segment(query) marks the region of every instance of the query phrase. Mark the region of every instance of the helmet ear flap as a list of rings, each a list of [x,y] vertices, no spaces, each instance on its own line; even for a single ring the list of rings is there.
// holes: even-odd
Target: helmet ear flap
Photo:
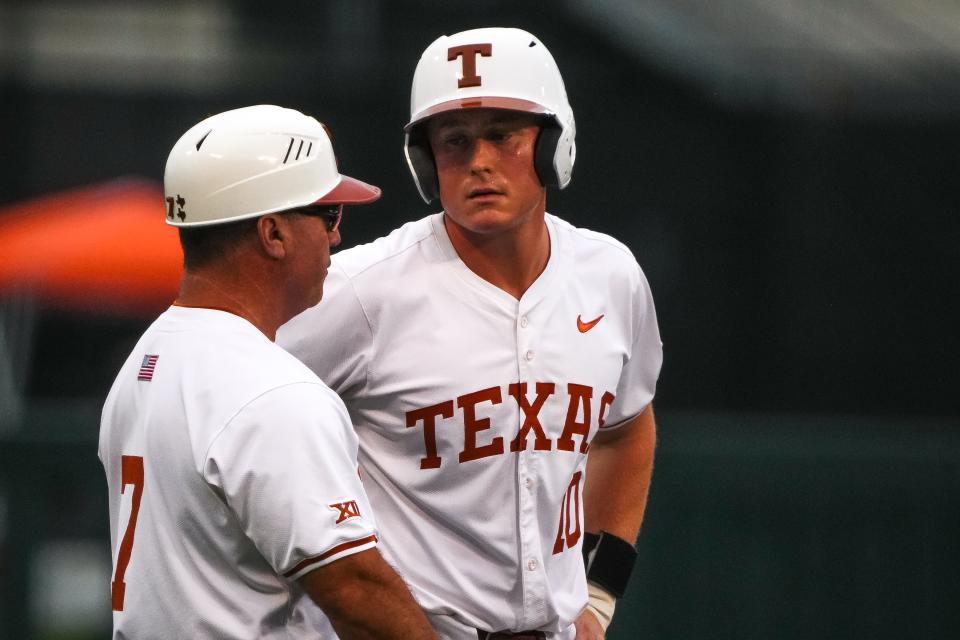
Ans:
[[[439,185],[435,161],[422,127],[414,127],[406,136],[405,152],[409,168],[414,178],[415,183],[422,198],[428,204],[439,197]]]
[[[547,187],[564,188],[569,184],[576,154],[575,143],[575,125],[570,112],[566,121],[562,124],[557,116],[545,118],[536,142],[534,152],[534,163],[536,172],[542,184]]]
[[[554,161],[562,131],[550,118],[541,126],[539,134],[535,144],[534,155],[534,166],[541,183],[546,187],[560,187],[559,179]]]

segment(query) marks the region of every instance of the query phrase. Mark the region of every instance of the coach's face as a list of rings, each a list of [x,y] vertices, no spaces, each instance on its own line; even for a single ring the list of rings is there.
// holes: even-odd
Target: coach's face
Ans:
[[[339,244],[341,239],[339,229],[329,231],[325,220],[320,216],[295,213],[286,217],[294,232],[289,256],[288,275],[284,285],[289,287],[290,298],[298,301],[296,306],[301,307],[296,313],[319,303],[323,294],[323,286],[331,261],[331,249]]]
[[[526,223],[540,224],[545,207],[545,191],[534,169],[534,150],[540,127],[536,116],[520,112],[489,109],[470,109],[440,114],[429,121],[427,132],[437,169],[441,202],[450,220],[467,231],[479,234],[493,234],[516,228]]]

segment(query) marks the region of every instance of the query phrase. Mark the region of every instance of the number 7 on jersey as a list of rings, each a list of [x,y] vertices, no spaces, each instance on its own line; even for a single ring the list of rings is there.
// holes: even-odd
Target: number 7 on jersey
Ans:
[[[131,456],[123,455],[121,459],[121,494],[124,493],[127,485],[133,485],[133,492],[129,519],[123,535],[117,556],[114,578],[111,587],[112,609],[116,611],[123,611],[125,588],[124,576],[131,556],[137,521],[144,485],[144,464],[142,456]]]

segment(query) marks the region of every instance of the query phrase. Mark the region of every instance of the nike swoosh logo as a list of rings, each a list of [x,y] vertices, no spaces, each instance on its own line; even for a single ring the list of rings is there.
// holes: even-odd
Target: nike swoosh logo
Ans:
[[[577,320],[577,325],[578,329],[581,333],[585,333],[592,329],[604,316],[602,313],[600,316],[595,319],[591,321],[586,322],[582,321],[581,317],[582,316],[578,315]]]

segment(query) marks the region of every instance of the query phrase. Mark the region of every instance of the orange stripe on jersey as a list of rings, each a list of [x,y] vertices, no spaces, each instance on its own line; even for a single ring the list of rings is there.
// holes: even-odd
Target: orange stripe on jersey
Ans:
[[[308,566],[321,562],[343,551],[377,541],[376,535],[372,535],[361,539],[343,543],[332,548],[320,555],[305,559],[299,563],[289,571],[284,572],[283,576],[288,578],[298,573]]]

